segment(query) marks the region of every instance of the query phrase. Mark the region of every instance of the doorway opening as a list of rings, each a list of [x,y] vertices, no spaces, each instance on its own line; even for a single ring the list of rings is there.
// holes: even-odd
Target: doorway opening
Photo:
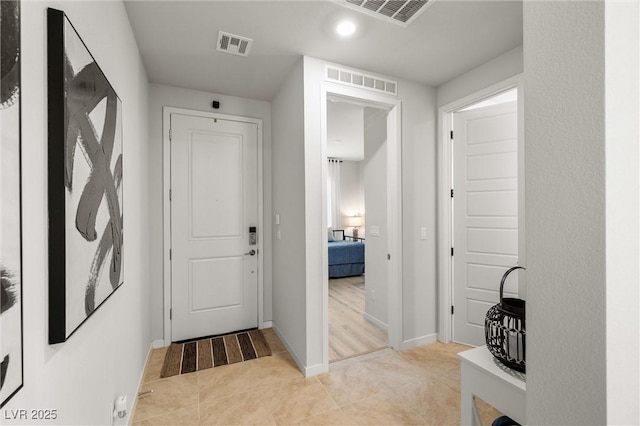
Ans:
[[[446,342],[453,341],[473,345],[484,345],[484,320],[487,310],[499,301],[499,288],[502,275],[512,266],[524,266],[524,165],[522,113],[522,78],[519,76],[440,108],[440,118],[442,127],[440,167],[441,171],[440,204],[439,218],[441,225],[439,240],[440,268],[440,321],[439,340]],[[524,274],[511,274],[505,286],[505,296],[524,298],[525,291]]]
[[[400,131],[401,103],[396,98],[360,89],[326,83],[322,87],[322,113],[321,118],[323,173],[323,202],[322,221],[323,233],[341,241],[350,240],[351,245],[360,245],[363,250],[363,271],[346,270],[347,277],[333,276],[344,282],[329,280],[334,273],[329,262],[329,238],[323,240],[323,360],[324,368],[328,370],[330,362],[387,347],[398,348],[401,342],[401,300],[402,230],[401,226]],[[346,192],[362,194],[340,202],[340,210],[333,201],[334,213],[328,212],[336,193],[330,189],[329,180],[330,172],[329,159],[345,154],[335,154],[331,145],[343,148],[347,145],[339,136],[331,138],[329,134],[332,116],[347,115],[355,110],[359,116],[361,141],[359,158],[343,159],[339,167],[345,170],[345,175],[356,175],[355,181]],[[346,307],[351,304],[345,295],[346,290],[358,296],[360,310],[350,312],[351,320],[345,314]],[[365,333],[365,339],[357,335],[363,331],[360,327],[370,327],[371,333]],[[372,333],[379,337],[364,347],[362,340],[372,340]],[[377,174],[372,172],[378,162]]]
[[[380,226],[386,223],[387,200],[386,195],[386,170],[387,110],[369,106],[336,96],[330,96],[327,105],[327,202],[329,294],[329,362],[334,362],[382,349],[388,347],[388,311],[386,262],[382,261],[387,253],[386,226]]]

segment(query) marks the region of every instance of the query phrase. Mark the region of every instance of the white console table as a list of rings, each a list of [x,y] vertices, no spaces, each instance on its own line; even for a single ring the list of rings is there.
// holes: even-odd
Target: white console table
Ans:
[[[461,361],[461,425],[476,425],[476,420],[481,424],[475,405],[475,396],[479,397],[512,419],[521,424],[525,425],[525,398],[526,388],[525,375],[514,370],[509,369],[498,362],[484,345],[458,354]]]

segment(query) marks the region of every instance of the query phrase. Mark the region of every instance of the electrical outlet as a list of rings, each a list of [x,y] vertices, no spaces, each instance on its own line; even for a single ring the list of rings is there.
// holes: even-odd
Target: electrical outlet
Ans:
[[[127,395],[117,397],[114,403],[113,416],[113,420],[120,419],[124,419],[127,415]]]
[[[421,230],[421,238],[422,240],[426,240],[427,238],[427,229],[426,227],[422,227]]]
[[[375,301],[376,297],[376,293],[375,290],[371,289],[370,291],[369,289],[369,298],[371,301]]]
[[[276,234],[277,240],[281,240],[281,231],[279,230],[277,230]]]

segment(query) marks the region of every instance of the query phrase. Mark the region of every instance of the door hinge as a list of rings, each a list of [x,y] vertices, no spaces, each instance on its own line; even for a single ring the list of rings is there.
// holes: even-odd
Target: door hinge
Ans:
[[[169,258],[171,261],[172,257],[172,251],[173,250],[169,249]]]
[[[452,246],[451,251],[451,256],[454,256],[454,249]]]
[[[455,306],[451,305],[451,315],[454,315],[454,307]]]
[[[169,199],[171,202],[172,198],[172,191],[173,190],[169,189]]]
[[[172,320],[172,310],[170,307],[170,320]]]
[[[172,130],[170,127],[169,132],[169,139],[171,142],[172,138]]]
[[[454,133],[452,129],[450,132],[450,140],[453,140],[454,138]]]
[[[391,255],[389,254],[387,254],[387,259],[390,260],[391,259]]]
[[[455,197],[454,196],[454,191],[455,190],[451,189],[450,194],[451,198]]]

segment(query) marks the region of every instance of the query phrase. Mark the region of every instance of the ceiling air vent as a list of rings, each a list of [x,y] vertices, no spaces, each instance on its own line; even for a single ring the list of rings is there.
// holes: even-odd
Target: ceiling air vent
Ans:
[[[396,23],[405,27],[436,0],[335,0],[348,7],[378,18]]]
[[[395,81],[378,78],[354,71],[330,66],[326,66],[325,80],[346,85],[384,93],[392,95],[397,95],[397,82]]]
[[[248,38],[220,31],[218,33],[217,50],[236,55],[243,56],[248,56],[249,51],[251,47],[253,40]]]

